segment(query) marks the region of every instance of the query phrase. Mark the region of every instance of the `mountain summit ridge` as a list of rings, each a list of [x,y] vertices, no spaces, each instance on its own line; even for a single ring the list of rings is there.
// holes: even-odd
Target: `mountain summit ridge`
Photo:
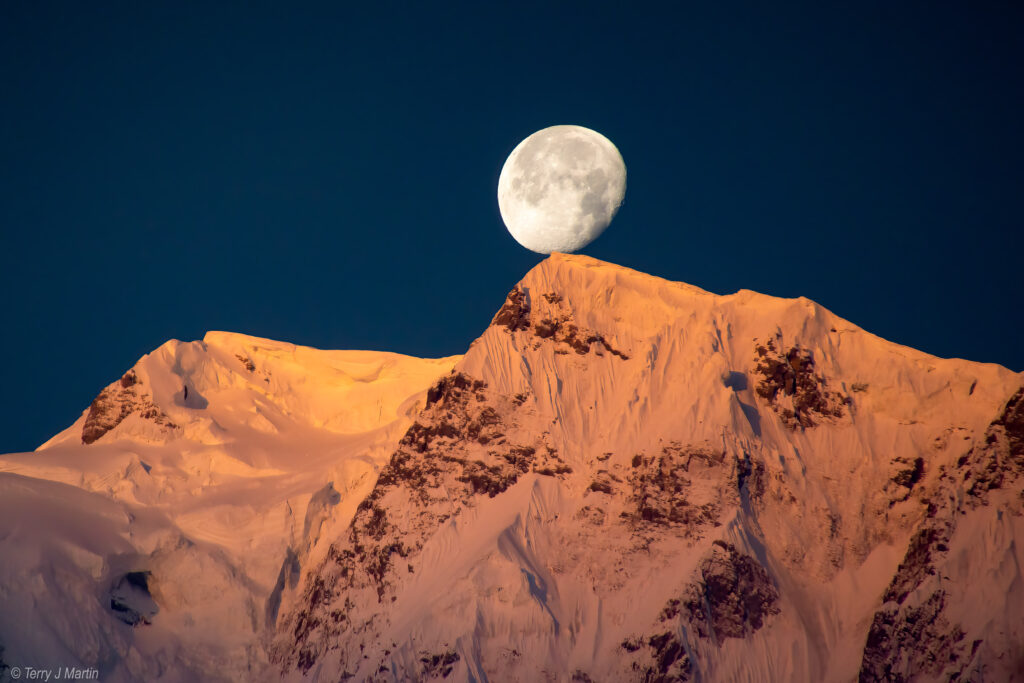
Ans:
[[[24,521],[11,538],[39,546],[34,555],[75,578],[60,596],[99,636],[36,607],[40,628],[31,634],[0,618],[2,660],[63,652],[69,666],[105,661],[104,680],[238,679],[479,680],[941,680],[1013,675],[1024,628],[1013,615],[1024,612],[1021,478],[1024,474],[1023,376],[996,365],[936,357],[883,340],[805,298],[785,299],[743,290],[723,296],[580,255],[553,254],[523,276],[465,355],[432,360],[375,352],[323,351],[231,333],[209,331],[202,342],[167,342],[109,385],[74,424],[32,453],[0,456],[0,486],[11,509],[41,510],[62,486],[73,488],[80,515],[117,519],[108,536],[85,542],[62,521],[38,531]],[[0,559],[8,606],[53,604],[54,596],[19,577],[35,565]]]

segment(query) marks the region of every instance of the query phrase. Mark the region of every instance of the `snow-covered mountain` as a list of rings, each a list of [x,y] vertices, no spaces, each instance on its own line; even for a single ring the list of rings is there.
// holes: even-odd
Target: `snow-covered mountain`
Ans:
[[[527,273],[465,356],[426,361],[387,353],[322,351],[227,333],[209,333],[201,343],[167,342],[106,388],[76,422],[34,453],[0,456],[0,667],[95,666],[102,680],[198,680],[727,681],[1024,680],[1024,376],[995,365],[939,359],[875,337],[806,299],[780,299],[745,291],[724,297],[581,256],[555,254]]]
[[[429,385],[452,368],[458,357],[430,360],[378,352],[324,351],[235,334],[211,332],[200,342],[170,341],[145,357],[97,396],[76,422],[34,452],[0,457],[0,659],[9,667],[83,666],[100,668],[100,680],[242,680],[266,669],[264,635],[274,623],[283,591],[296,580],[322,535],[336,536],[375,482],[377,472],[413,419]]]

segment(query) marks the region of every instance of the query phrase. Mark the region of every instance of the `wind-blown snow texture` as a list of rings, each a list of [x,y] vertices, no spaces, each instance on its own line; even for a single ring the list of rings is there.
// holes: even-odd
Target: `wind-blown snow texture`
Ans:
[[[805,299],[779,299],[746,291],[720,296],[583,257],[554,254],[526,275],[464,357],[424,360],[383,353],[321,351],[238,335],[210,332],[202,342],[167,342],[104,390],[77,422],[35,452],[0,457],[0,666],[84,666],[100,668],[101,680],[224,680],[687,681],[1011,680],[1024,675],[1024,389],[1024,377],[999,366],[939,359],[877,338]]]

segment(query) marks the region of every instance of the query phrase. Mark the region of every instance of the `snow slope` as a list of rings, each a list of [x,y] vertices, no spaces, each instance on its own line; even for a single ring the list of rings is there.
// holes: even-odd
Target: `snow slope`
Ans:
[[[381,352],[325,351],[236,334],[211,332],[200,342],[168,342],[142,359],[98,397],[76,422],[34,452],[0,457],[0,504],[7,508],[0,516],[0,643],[7,666],[97,666],[102,680],[236,680],[266,666],[261,638],[276,616],[281,591],[309,559],[320,535],[348,517],[371,486],[393,443],[408,426],[426,388],[452,367],[457,358],[425,360]],[[129,572],[148,572],[147,588],[160,609],[148,625],[135,629],[110,615],[111,593]]]
[[[0,456],[0,549],[0,591],[0,660],[11,666],[51,660],[101,668],[101,680],[290,679],[522,681],[1008,680],[1024,671],[1023,549],[1024,376],[995,365],[940,359],[879,339],[806,299],[781,299],[744,291],[723,297],[589,258],[555,254],[527,273],[465,356],[426,361],[385,353],[321,351],[226,333],[211,333],[201,342],[164,344],[101,393],[79,420],[35,453]]]

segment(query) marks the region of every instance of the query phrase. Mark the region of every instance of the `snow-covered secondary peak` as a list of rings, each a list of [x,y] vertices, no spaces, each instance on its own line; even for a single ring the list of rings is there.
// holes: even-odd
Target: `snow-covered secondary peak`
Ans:
[[[209,333],[202,342],[165,344],[104,389],[79,420],[35,453],[0,457],[0,504],[41,511],[59,497],[106,532],[85,536],[52,514],[38,529],[22,523],[9,539],[46,538],[32,561],[0,554],[2,576],[19,577],[45,564],[75,578],[59,596],[102,635],[91,637],[48,612],[28,631],[0,620],[3,661],[60,650],[68,664],[106,662],[105,680],[195,679],[604,681],[859,680],[1005,680],[1017,666],[1024,635],[1024,515],[1024,377],[999,366],[936,357],[882,340],[807,299],[783,299],[745,291],[722,296],[582,256],[553,254],[516,283],[466,355],[430,361],[383,353],[322,351],[227,333]],[[52,600],[38,584],[11,578],[6,601],[23,612]]]
[[[209,331],[201,341],[183,342],[172,339],[141,359],[119,379],[106,388],[77,422],[39,448],[44,450],[61,444],[107,442],[120,438],[162,443],[180,439],[213,445],[237,438],[239,431],[277,434],[297,428],[319,429],[341,435],[373,431],[399,418],[410,395],[448,368],[457,358],[432,360],[374,351],[327,351],[234,333]]]
[[[27,552],[0,552],[0,665],[23,665],[101,666],[103,680],[237,680],[267,665],[259,639],[276,617],[282,591],[315,552],[318,538],[352,513],[423,403],[426,390],[461,358],[425,359],[373,351],[327,351],[238,334],[211,331],[200,342],[169,341],[145,356],[102,391],[76,422],[33,452],[0,457],[0,536],[12,532],[2,543]],[[121,622],[147,626],[138,634]]]

